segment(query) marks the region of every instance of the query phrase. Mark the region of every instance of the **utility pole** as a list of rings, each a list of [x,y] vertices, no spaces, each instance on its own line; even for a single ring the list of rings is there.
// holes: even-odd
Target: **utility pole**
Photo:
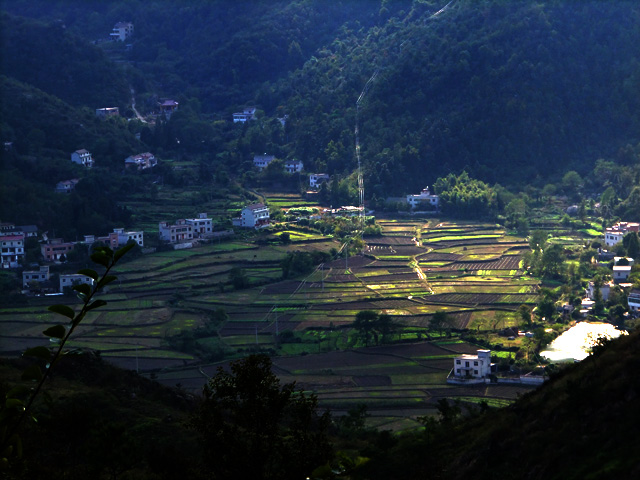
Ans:
[[[345,261],[345,270],[348,270],[348,258],[349,254],[348,245],[349,241],[347,239],[347,242],[345,246],[346,250]]]

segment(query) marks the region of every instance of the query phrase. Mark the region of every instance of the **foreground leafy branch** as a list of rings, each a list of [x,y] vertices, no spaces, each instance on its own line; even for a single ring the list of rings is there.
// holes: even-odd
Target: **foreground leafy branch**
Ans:
[[[105,272],[100,276],[94,269],[82,269],[76,273],[92,278],[93,284],[79,284],[72,287],[83,302],[81,309],[77,312],[68,305],[51,305],[48,310],[69,319],[67,325],[57,324],[46,329],[42,334],[58,342],[57,348],[52,349],[42,346],[27,349],[22,356],[38,359],[45,363],[44,371],[37,362],[29,366],[22,372],[21,380],[37,382],[35,387],[20,385],[11,388],[5,396],[4,402],[0,404],[0,470],[6,470],[10,466],[13,459],[20,458],[22,454],[22,442],[19,433],[21,426],[26,419],[37,420],[31,413],[31,409],[53,367],[67,353],[64,348],[70,336],[85,317],[87,313],[106,304],[104,300],[94,298],[104,287],[116,280],[116,276],[110,274],[113,267],[136,244],[130,243],[114,252],[108,247],[97,247],[91,256],[93,262],[105,268]]]

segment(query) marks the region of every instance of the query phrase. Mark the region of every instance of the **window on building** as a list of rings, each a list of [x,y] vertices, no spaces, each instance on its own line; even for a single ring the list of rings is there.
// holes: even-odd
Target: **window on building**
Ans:
[[[474,366],[478,366],[478,361],[474,361]]]
[[[456,360],[456,364],[460,365],[461,363],[461,361],[460,360]]]
[[[478,370],[476,369],[474,369],[474,374],[478,375],[476,374],[478,374]]]

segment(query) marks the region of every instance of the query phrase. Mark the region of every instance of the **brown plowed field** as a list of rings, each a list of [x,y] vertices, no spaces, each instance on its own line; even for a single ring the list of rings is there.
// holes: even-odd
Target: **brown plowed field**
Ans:
[[[414,237],[407,235],[401,236],[390,236],[378,237],[364,238],[367,245],[385,246],[394,245],[415,245],[415,242],[411,239]]]
[[[477,270],[517,270],[519,267],[519,263],[522,258],[518,255],[506,255],[497,260],[481,261],[471,262],[459,261],[449,266],[450,269],[454,270],[458,269]]]

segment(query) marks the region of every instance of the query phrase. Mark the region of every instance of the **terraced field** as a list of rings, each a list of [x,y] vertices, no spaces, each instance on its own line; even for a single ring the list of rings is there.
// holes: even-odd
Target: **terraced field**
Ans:
[[[300,385],[317,392],[323,405],[342,412],[366,400],[370,411],[385,428],[407,427],[406,416],[431,412],[435,401],[443,396],[506,401],[514,397],[516,391],[506,388],[472,389],[452,388],[444,382],[454,354],[475,351],[476,346],[465,344],[404,343],[360,350],[361,342],[351,327],[357,313],[366,309],[388,314],[400,328],[389,340],[407,342],[436,336],[428,327],[433,314],[440,310],[448,313],[449,327],[476,329],[509,325],[513,311],[522,303],[536,303],[539,284],[520,269],[521,254],[528,248],[523,240],[509,236],[493,225],[413,219],[405,220],[379,219],[383,236],[367,238],[363,255],[336,259],[324,264],[304,278],[280,281],[282,256],[291,251],[326,251],[340,245],[332,239],[291,229],[291,244],[263,245],[237,240],[200,246],[195,249],[154,253],[118,266],[119,281],[103,297],[109,305],[89,315],[73,339],[71,346],[96,349],[115,364],[154,373],[161,382],[199,390],[217,364],[204,365],[192,347],[226,358],[261,349],[292,356],[276,358],[277,371],[285,381],[296,379]],[[0,309],[0,351],[9,353],[42,343],[42,325],[60,321],[45,312],[47,304],[73,301],[69,297],[49,299],[32,299],[29,306]],[[228,283],[233,268],[242,268],[253,287],[235,290]],[[280,200],[290,206],[303,204],[302,198],[283,196]],[[213,321],[215,310],[223,309],[229,319]],[[282,344],[276,335],[287,331],[292,339]]]

